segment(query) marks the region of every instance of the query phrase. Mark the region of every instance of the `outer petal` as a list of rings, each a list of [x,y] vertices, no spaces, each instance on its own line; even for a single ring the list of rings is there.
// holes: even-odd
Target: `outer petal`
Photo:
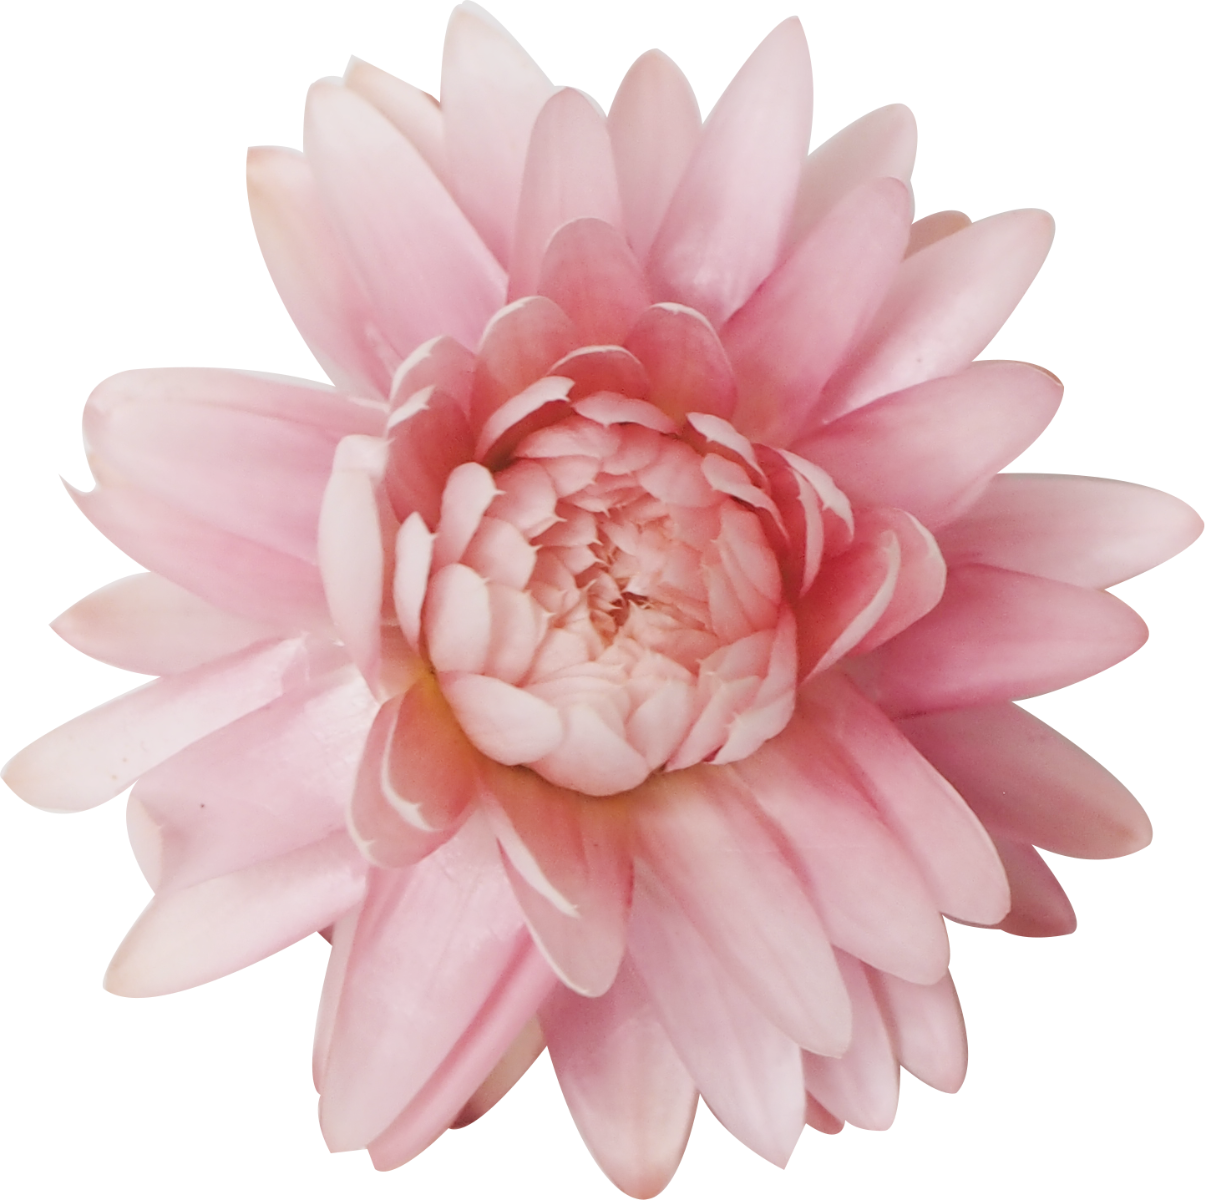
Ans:
[[[695,1112],[697,1093],[691,1078],[670,1041],[632,965],[625,961],[609,992],[592,1001],[558,988],[540,1013],[554,1068],[577,1128],[600,1167],[617,1187],[632,1197],[653,1197],[669,1183],[685,1149]]]
[[[1053,219],[1039,210],[1019,210],[980,220],[905,260],[881,309],[845,367],[832,379],[823,396],[822,415],[827,418],[856,409],[879,397],[936,377],[952,374],[973,360],[1009,316],[1042,265],[1053,237]]]
[[[656,295],[696,307],[718,326],[740,307],[776,264],[790,216],[811,121],[812,83],[808,52],[800,22],[793,17],[776,28],[747,60],[706,121],[701,138],[672,199],[649,256],[649,266]]]
[[[546,1041],[537,1017],[532,1017],[522,1028],[508,1048],[465,1104],[451,1125],[452,1129],[463,1127],[479,1119],[500,1101],[524,1075],[546,1048]],[[536,948],[534,957],[542,959]]]
[[[926,714],[899,723],[904,733],[959,791],[990,832],[1005,838],[1038,844],[1048,850],[1081,858],[1114,857],[1134,852],[1151,841],[1150,821],[1135,799],[1105,768],[1047,725],[1011,703]]]
[[[880,1004],[896,1056],[901,1065],[930,1086],[946,1092],[956,1092],[963,1081],[967,1065],[967,1045],[964,1022],[954,984],[949,974],[930,986],[918,985],[881,972],[869,971],[869,981]]]
[[[1012,908],[999,927],[1017,936],[1036,937],[1062,936],[1074,932],[1077,926],[1076,916],[1068,898],[1048,866],[1032,846],[1013,841],[995,839],[1011,885]]]
[[[965,228],[972,223],[966,214],[952,209],[934,213],[915,221],[911,228],[909,242],[906,249],[907,257],[948,236]]]
[[[445,172],[444,132],[441,110],[432,96],[376,67],[355,57],[350,60],[343,77],[344,85],[377,108],[416,148],[437,176],[442,180]]]
[[[1180,500],[1153,489],[1126,482],[1073,476],[1004,474],[993,479],[974,505],[940,534],[940,545],[951,565],[976,562],[1090,587],[1106,588],[1149,569],[1183,550],[1204,528],[1198,515]]]

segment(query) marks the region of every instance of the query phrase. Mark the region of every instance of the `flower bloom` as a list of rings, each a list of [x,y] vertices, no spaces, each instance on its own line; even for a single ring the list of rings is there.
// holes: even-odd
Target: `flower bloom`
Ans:
[[[1074,913],[1035,847],[1088,858],[1127,854],[1149,841],[1149,823],[1131,795],[1079,749],[1012,703],[1102,671],[1143,644],[1143,623],[1105,588],[1172,556],[1200,532],[1194,512],[1161,492],[1106,480],[998,473],[1043,431],[1061,399],[1056,378],[1025,363],[975,360],[1038,272],[1053,234],[1046,213],[911,216],[914,120],[900,105],[870,113],[807,155],[812,79],[800,24],[788,20],[758,46],[705,122],[679,69],[655,51],[634,64],[606,116],[580,91],[555,88],[492,18],[466,3],[451,17],[440,102],[362,62],[311,89],[302,153],[262,147],[249,154],[249,192],[258,238],[282,300],[335,386],[223,371],[153,370],[108,379],[87,402],[84,432],[97,487],[75,499],[98,529],[150,570],[90,595],[55,622],[61,636],[93,657],[160,678],[48,734],[8,764],[6,780],[30,802],[66,812],[102,803],[130,786],[130,840],[156,895],[114,957],[106,985],[125,996],[167,993],[232,972],[319,930],[332,941],[313,1058],[324,1134],[332,1149],[368,1148],[377,1167],[393,1168],[493,1105],[546,1047],[579,1130],[604,1172],[632,1196],[655,1195],[678,1166],[699,1095],[745,1145],[783,1165],[805,1126],[887,1128],[895,1111],[900,1067],[949,1092],[963,1080],[966,1047],[941,915],[1032,936],[1069,932]]]

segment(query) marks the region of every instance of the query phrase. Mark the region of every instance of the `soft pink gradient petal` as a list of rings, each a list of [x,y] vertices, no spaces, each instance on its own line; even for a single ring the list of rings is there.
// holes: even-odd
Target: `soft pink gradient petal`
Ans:
[[[883,709],[897,716],[1038,695],[1083,679],[1115,664],[1142,647],[1148,634],[1144,624],[1134,611],[1111,594],[990,567],[971,565],[951,570],[943,601],[917,625],[855,663],[854,675]]]
[[[504,298],[505,280],[501,268],[416,148],[386,118],[352,91],[324,80],[311,88],[305,115],[304,145],[324,203],[345,244],[372,305],[379,327],[402,358],[428,339],[444,332],[471,346]]]
[[[395,610],[403,635],[413,649],[418,649],[421,632],[421,621],[433,552],[433,536],[418,513],[411,513],[403,522],[397,535],[396,546],[396,563],[393,584],[393,598]]]
[[[914,222],[910,231],[910,237],[906,250],[907,257],[948,236],[965,228],[972,223],[967,214],[954,210],[944,210],[924,217]]]
[[[1065,936],[1077,928],[1076,916],[1068,898],[1044,860],[1032,845],[996,838],[995,843],[1003,860],[1011,886],[1012,908],[999,927],[1007,932],[1018,936],[1033,937]]]
[[[804,162],[787,238],[788,246],[796,246],[840,200],[864,184],[890,177],[909,185],[917,148],[917,131],[913,113],[904,105],[892,104],[867,114],[850,124],[815,149]]]
[[[973,360],[1003,324],[1037,274],[1053,239],[1053,219],[1040,210],[1017,210],[981,220],[904,260],[886,299],[847,365],[833,378],[823,394],[822,411],[827,418],[857,409],[877,398],[936,377],[952,374]]]
[[[366,863],[340,831],[318,843],[202,883],[158,895],[139,918],[115,954],[104,979],[107,990],[124,997],[161,995],[196,986],[243,968],[327,926],[361,899],[365,886]]]
[[[679,1163],[689,1137],[697,1101],[696,1087],[662,1026],[634,967],[625,959],[610,990],[597,999],[585,999],[563,989],[554,990],[540,1014],[558,1082],[580,1134],[603,1172],[626,1194],[642,1199],[657,1195],[671,1179]]]
[[[983,361],[951,376],[922,383],[853,412],[797,442],[796,451],[826,469],[856,504],[897,507],[911,513],[932,530],[948,523],[970,506],[998,471],[1034,442],[1056,413],[1063,392],[1060,382],[1046,371],[1026,363]]]
[[[479,1119],[494,1107],[522,1078],[547,1046],[537,1017],[532,1017],[523,1027],[477,1089],[467,1100],[452,1123],[450,1128],[461,1128]]]
[[[880,305],[903,255],[909,225],[911,201],[908,189],[899,180],[884,178],[863,185],[828,213],[722,329],[722,338],[737,375],[740,400],[733,418],[738,428],[753,438],[775,446],[790,444],[803,426],[822,389]]]
[[[539,112],[531,134],[523,176],[511,254],[508,298],[512,300],[536,292],[544,253],[553,234],[567,222],[580,218],[597,218],[618,229],[623,223],[613,157],[604,116],[588,96],[572,88],[563,88],[554,93]]]
[[[1151,842],[1152,831],[1147,815],[1125,787],[1091,757],[1041,721],[1011,703],[922,715],[899,722],[903,732],[958,790],[986,827],[996,836],[1035,843],[1050,851],[1082,858],[1107,858],[1133,853]]]
[[[3,769],[4,781],[27,802],[50,811],[73,812],[91,808],[119,794],[142,774],[200,738],[279,697],[293,682],[305,678],[306,656],[301,638],[269,644],[260,644],[213,663],[148,683],[66,723],[19,752]]]
[[[507,267],[528,144],[534,121],[554,89],[534,61],[497,21],[475,3],[462,3],[453,10],[448,26],[442,64],[441,97],[447,159],[447,175],[454,197],[499,261]]]
[[[667,1035],[714,1115],[735,1137],[779,1167],[786,1164],[803,1128],[803,1089],[797,1045],[761,1012],[740,985],[736,974],[724,965],[650,870],[639,869],[629,952]]]
[[[798,19],[785,20],[762,42],[739,71],[704,124],[702,134],[670,203],[650,253],[648,265],[656,297],[692,305],[718,326],[737,310],[775,266],[788,225],[799,180],[800,164],[808,144],[812,104],[812,79],[807,46]]]
[[[443,334],[430,339],[416,347],[400,365],[393,376],[390,403],[393,410],[405,405],[419,392],[431,387],[451,398],[465,414],[469,411],[471,390],[477,357],[472,351],[450,336]]]
[[[954,1094],[961,1086],[967,1069],[967,1044],[964,1022],[954,984],[949,974],[930,986],[917,985],[882,972],[868,970],[868,980],[880,1005],[896,1057],[903,1067],[933,1088]]]
[[[752,799],[741,781],[717,768],[699,767],[652,778],[636,801],[637,851],[723,961],[743,989],[766,1016],[798,1044],[826,1053],[841,1053],[849,1038],[849,1016],[845,993],[835,967],[831,949],[813,906],[785,861],[771,831],[752,808]]]
[[[389,449],[385,480],[388,495],[397,518],[403,521],[411,512],[418,512],[430,528],[436,527],[440,514],[441,496],[446,480],[455,468],[473,458],[474,440],[466,414],[456,399],[431,384],[415,393],[394,411],[386,431]]]
[[[565,735],[558,710],[541,698],[493,677],[475,674],[453,673],[440,678],[442,690],[470,741],[489,758],[508,765],[533,762],[556,748]]]
[[[247,184],[250,209],[261,252],[283,304],[321,366],[342,391],[386,398],[398,356],[373,320],[370,304],[323,207],[311,167],[301,153],[276,147],[254,147],[247,154]]]
[[[169,675],[192,669],[273,636],[276,631],[269,626],[224,612],[159,575],[141,574],[114,581],[79,601],[50,623],[57,634],[75,648],[92,657],[127,670],[150,675]]]
[[[1200,518],[1187,504],[1165,493],[1128,482],[1074,476],[1007,474],[996,477],[963,516],[938,535],[949,564],[980,563],[1090,587],[1107,588],[1143,572],[1174,556],[1196,539],[1204,527]]]
[[[728,355],[709,321],[694,309],[675,303],[661,303],[651,307],[641,314],[627,335],[625,345],[644,366],[649,379],[649,400],[676,421],[682,421],[689,412],[709,413],[726,419],[732,415],[736,402],[736,382]]]
[[[378,109],[415,147],[439,179],[445,178],[444,132],[442,114],[437,101],[427,93],[356,57],[351,57],[343,77],[345,86]]]
[[[807,1052],[802,1056],[806,1088],[827,1110],[848,1123],[864,1129],[885,1130],[891,1126],[896,1112],[899,1090],[899,1070],[886,1027],[863,964],[840,952],[837,962],[847,986],[854,1015],[854,1034],[847,1052],[839,1058],[827,1058]]]

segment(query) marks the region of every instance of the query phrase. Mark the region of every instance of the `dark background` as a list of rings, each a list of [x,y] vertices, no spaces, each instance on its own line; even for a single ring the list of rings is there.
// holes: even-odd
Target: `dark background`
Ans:
[[[202,363],[317,375],[264,274],[244,204],[243,152],[248,143],[299,143],[304,88],[319,75],[340,73],[351,51],[436,92],[446,4],[344,6],[303,19],[294,7],[172,8],[161,24],[111,9],[61,25],[44,21],[14,74],[8,133],[18,214],[10,229],[17,335],[11,342],[6,514],[8,705],[0,756],[138,680],[81,658],[45,630],[45,622],[88,590],[134,568],[76,515],[54,474],[88,484],[79,441],[79,408],[97,380],[129,366]],[[916,110],[922,133],[916,182],[919,213],[955,206],[976,217],[1017,206],[1047,206],[1059,219],[1058,244],[1031,293],[987,354],[1044,363],[1067,381],[1067,404],[1019,467],[1141,480],[1203,505],[1196,418],[1208,389],[1189,382],[1189,360],[1208,357],[1174,295],[1192,263],[1186,160],[1174,144],[1184,70],[1171,56],[1184,30],[1096,25],[1054,29],[1051,9],[886,11],[848,5],[849,16],[804,14],[819,90],[814,142],[871,108],[900,98]],[[907,1077],[899,1120],[891,1133],[808,1134],[783,1175],[732,1142],[703,1109],[671,1198],[734,1188],[763,1196],[801,1195],[824,1174],[866,1188],[905,1181],[951,1190],[1040,1182],[1087,1184],[1126,1170],[1168,1171],[1175,1081],[1194,1067],[1194,984],[1177,942],[1204,934],[1189,916],[1187,844],[1208,783],[1195,783],[1200,642],[1196,553],[1117,590],[1155,627],[1149,648],[1111,673],[1030,705],[1125,779],[1155,818],[1156,847],[1120,863],[1053,862],[1081,917],[1076,937],[1038,942],[955,928],[953,968],[968,1017],[973,1069],[959,1097],[941,1097]],[[110,952],[148,897],[125,843],[122,802],[66,820],[31,811],[7,798],[10,1095],[19,1098],[10,1155],[54,1181],[120,1183],[137,1196],[187,1180],[245,1187],[336,1184],[355,1193],[483,1189],[482,1169],[536,1197],[614,1195],[582,1151],[544,1058],[494,1115],[444,1140],[397,1176],[375,1176],[363,1154],[329,1158],[317,1133],[307,1053],[326,950],[317,937],[210,988],[159,1000],[116,1000],[98,988]],[[493,7],[558,82],[585,86],[605,104],[634,55],[657,44],[682,62],[706,110],[743,58],[788,8],[755,1],[706,20],[699,4],[511,5]]]

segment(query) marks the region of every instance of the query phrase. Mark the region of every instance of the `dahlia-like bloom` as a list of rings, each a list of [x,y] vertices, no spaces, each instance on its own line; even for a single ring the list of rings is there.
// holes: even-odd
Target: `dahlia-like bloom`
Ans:
[[[248,158],[252,217],[274,284],[334,386],[223,371],[149,370],[108,379],[87,402],[84,433],[97,487],[75,498],[92,523],[150,571],[105,587],[61,616],[54,628],[91,656],[160,678],[46,735],[8,765],[11,787],[43,808],[84,810],[130,787],[130,840],[156,895],[116,954],[106,986],[128,996],[170,993],[236,970],[319,930],[333,942],[314,1046],[323,1133],[333,1150],[368,1147],[376,1167],[392,1168],[493,1105],[546,1047],[579,1130],[604,1172],[634,1197],[659,1192],[681,1158],[699,1095],[739,1140],[784,1164],[804,1127],[889,1126],[902,1066],[944,1091],[961,1085],[966,1048],[941,916],[1033,936],[1069,932],[1074,913],[1034,846],[1086,858],[1127,854],[1149,841],[1149,823],[1131,795],[1080,750],[1012,703],[1102,671],[1143,644],[1143,623],[1105,588],[1176,553],[1200,531],[1195,513],[1160,492],[1105,480],[998,473],[1042,432],[1060,402],[1057,378],[1031,364],[975,360],[1038,272],[1053,233],[1046,213],[1019,210],[975,222],[949,211],[911,222],[912,116],[899,105],[868,114],[808,155],[810,63],[799,23],[784,22],[755,50],[705,122],[679,69],[656,51],[637,60],[606,116],[580,91],[555,88],[492,18],[466,3],[451,17],[440,102],[360,61],[310,92],[302,153],[261,147]]]

